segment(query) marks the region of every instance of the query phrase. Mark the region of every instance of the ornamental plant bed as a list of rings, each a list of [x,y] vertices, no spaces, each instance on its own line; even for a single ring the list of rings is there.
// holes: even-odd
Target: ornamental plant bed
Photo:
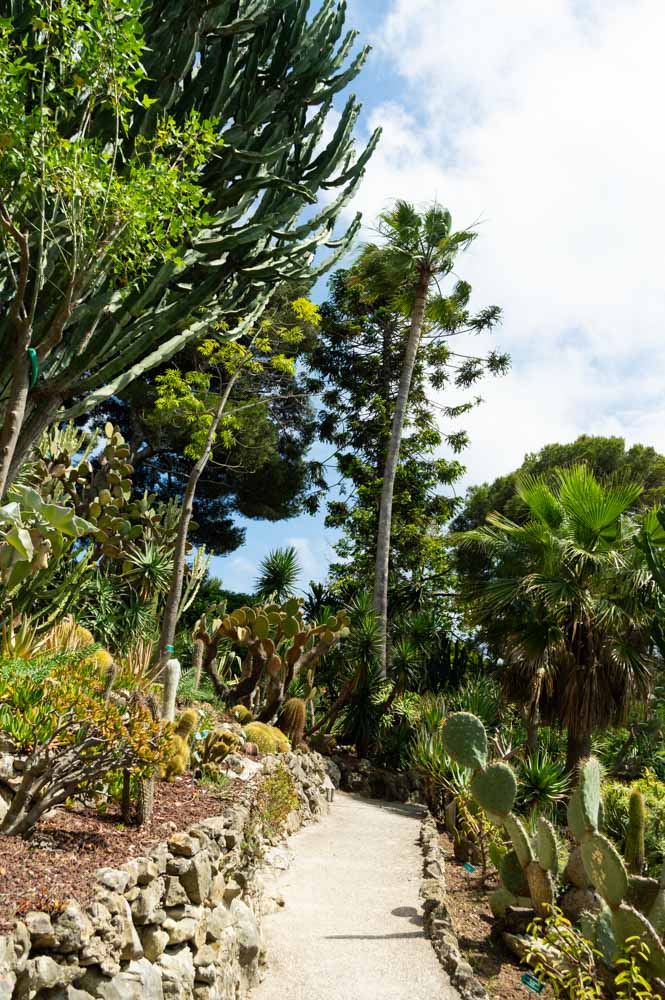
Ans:
[[[0,835],[0,933],[10,929],[14,918],[22,916],[30,910],[55,910],[61,901],[74,897],[83,905],[91,901],[96,887],[94,872],[101,867],[115,867],[144,854],[150,847],[202,819],[219,814],[224,806],[246,796],[247,782],[231,781],[222,789],[202,785],[186,775],[171,782],[156,782],[152,824],[140,827],[123,825],[118,807],[112,804],[105,815],[99,815],[92,807],[76,810],[58,809],[41,821],[29,839]]]
[[[498,886],[498,880],[489,874],[483,887],[480,867],[470,874],[454,856],[452,843],[447,834],[441,833],[441,843],[446,862],[445,875],[448,908],[459,943],[460,950],[471,966],[475,975],[491,997],[497,1000],[523,1000],[534,995],[521,983],[521,977],[528,968],[519,966],[500,940],[492,937],[493,918],[488,901],[489,894]]]

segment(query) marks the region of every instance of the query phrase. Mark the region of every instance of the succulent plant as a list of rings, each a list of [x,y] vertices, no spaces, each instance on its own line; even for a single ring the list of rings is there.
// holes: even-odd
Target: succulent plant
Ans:
[[[288,752],[291,749],[289,741],[282,731],[277,728],[261,722],[253,722],[244,727],[245,734],[249,742],[256,744],[260,753],[265,754],[271,754]]]
[[[176,697],[181,675],[181,669],[179,660],[171,656],[165,663],[163,674],[163,685],[162,718],[167,721],[173,722],[175,718]]]
[[[303,739],[306,719],[306,704],[304,700],[299,698],[290,698],[283,705],[279,717],[278,726],[281,730],[289,739],[294,747],[302,743]]]
[[[242,747],[242,740],[240,736],[228,730],[219,729],[209,732],[205,739],[201,753],[202,765],[217,764],[222,762],[229,753],[239,751]]]
[[[624,851],[625,860],[629,872],[636,875],[641,875],[644,869],[645,861],[645,806],[643,794],[637,789],[633,789],[630,796],[629,805],[629,812]]]
[[[626,902],[630,886],[629,874],[619,853],[609,839],[598,831],[600,815],[600,766],[594,758],[590,758],[581,765],[578,787],[571,797],[568,810],[569,827],[580,844],[582,860],[589,880],[606,905],[609,915],[603,922],[603,932],[607,937],[610,917],[616,951],[624,946],[629,937],[638,936],[648,945],[649,955],[645,970],[649,976],[665,977],[665,949],[658,932],[649,918],[653,917],[658,924],[662,925],[663,899],[659,892],[648,917]]]
[[[193,635],[205,644],[204,667],[211,677],[217,693],[227,704],[237,705],[246,701],[264,680],[267,699],[258,715],[258,721],[269,723],[278,715],[290,686],[301,670],[307,673],[310,690],[313,697],[312,684],[309,677],[316,662],[329,651],[338,640],[348,634],[349,616],[344,612],[329,616],[320,625],[305,621],[298,599],[292,598],[281,604],[271,604],[240,608],[227,615],[221,608],[217,617],[213,608],[196,625]],[[219,677],[213,665],[222,641],[231,643],[242,660],[241,676],[228,682]]]
[[[161,773],[161,777],[170,780],[182,774],[189,768],[191,759],[190,742],[198,720],[198,715],[194,709],[186,709],[181,715],[173,733],[171,745],[171,755]]]
[[[504,828],[512,844],[509,861],[505,859],[499,870],[501,876],[506,873],[507,881],[502,881],[503,887],[512,897],[510,904],[505,892],[495,898],[493,906],[504,911],[508,905],[516,905],[518,896],[527,886],[534,910],[540,916],[546,915],[554,900],[554,880],[557,874],[558,862],[554,832],[550,824],[539,819],[537,834],[533,842],[522,820],[512,812],[517,794],[517,780],[512,768],[504,762],[488,763],[488,739],[483,723],[471,713],[459,712],[447,717],[443,727],[444,745],[451,758],[474,772],[469,787],[474,800],[483,808],[492,822]],[[521,866],[522,878],[518,881],[515,864]]]

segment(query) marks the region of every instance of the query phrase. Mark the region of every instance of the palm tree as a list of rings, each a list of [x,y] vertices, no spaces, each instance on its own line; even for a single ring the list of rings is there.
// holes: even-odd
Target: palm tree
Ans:
[[[585,466],[557,470],[557,485],[552,489],[544,478],[525,476],[518,480],[517,491],[529,511],[527,520],[520,525],[499,514],[490,514],[484,527],[452,537],[457,545],[479,545],[491,558],[489,579],[467,583],[465,593],[471,618],[494,648],[501,648],[505,659],[504,685],[510,697],[527,705],[529,716],[561,724],[567,728],[567,767],[571,771],[589,751],[593,731],[623,722],[632,703],[648,694],[653,663],[651,630],[656,602],[654,581],[635,542],[638,526],[631,514],[642,487],[629,481],[602,486]]]
[[[432,288],[451,272],[457,253],[468,246],[476,236],[471,232],[453,232],[450,213],[436,204],[420,214],[413,205],[398,200],[393,208],[380,216],[378,228],[383,241],[380,245],[368,245],[359,261],[358,279],[373,287],[393,291],[400,307],[410,316],[410,324],[384,467],[377,538],[374,596],[374,604],[382,636],[380,656],[381,672],[386,673],[388,585],[393,493],[413,374],[424,325],[429,315],[436,322],[437,316],[449,318],[454,297],[446,300],[432,295]]]
[[[282,602],[292,594],[301,572],[297,551],[294,547],[272,549],[262,561],[259,567],[259,574],[255,586],[256,596],[261,600]]]

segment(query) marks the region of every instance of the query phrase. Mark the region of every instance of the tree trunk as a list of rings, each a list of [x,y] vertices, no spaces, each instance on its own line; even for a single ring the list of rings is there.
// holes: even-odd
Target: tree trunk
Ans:
[[[198,639],[193,642],[192,661],[192,665],[194,673],[194,688],[197,693],[200,689],[202,668],[204,652],[204,643],[202,639]]]
[[[167,646],[173,646],[183,586],[188,532],[193,513],[193,503],[198,482],[211,456],[215,435],[221,420],[231,392],[239,374],[239,369],[230,379],[221,395],[210,425],[202,455],[195,463],[190,474],[185,492],[174,549],[174,564],[173,573],[163,615],[159,646],[160,673],[167,656]]]
[[[383,477],[377,538],[374,596],[374,605],[381,633],[380,666],[382,675],[386,676],[387,648],[387,624],[388,581],[393,495],[397,468],[413,373],[422,331],[430,276],[428,270],[423,268],[419,276],[406,349],[395,406]]]
[[[566,768],[571,774],[576,775],[580,761],[589,756],[591,752],[591,738],[590,734],[578,733],[569,728],[567,738],[567,747]]]
[[[9,394],[7,400],[0,436],[0,501],[4,497],[10,481],[10,471],[23,422],[29,393],[29,362],[27,352],[31,338],[31,331],[29,325],[20,323],[18,327],[14,350],[13,368]]]

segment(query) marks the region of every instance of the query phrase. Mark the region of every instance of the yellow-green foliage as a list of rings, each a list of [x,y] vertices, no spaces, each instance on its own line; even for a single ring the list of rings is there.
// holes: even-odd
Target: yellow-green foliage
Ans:
[[[303,738],[306,719],[306,705],[304,700],[300,698],[290,698],[284,704],[281,711],[278,724],[280,729],[291,741],[296,746],[302,742]]]
[[[187,771],[191,763],[190,740],[195,728],[198,717],[195,709],[186,709],[181,715],[175,728],[171,743],[171,755],[159,774],[162,779],[171,780]]]
[[[660,873],[665,853],[665,783],[658,780],[652,772],[646,772],[643,777],[629,785],[616,781],[604,781],[602,787],[603,813],[603,832],[612,839],[621,851],[625,850],[625,842],[629,824],[629,807],[632,791],[636,790],[642,793],[645,809],[644,839],[645,855],[645,869],[644,874],[656,876]]]
[[[252,714],[246,706],[242,705],[236,705],[231,711],[232,717],[243,726],[246,724],[251,722],[253,718]]]
[[[250,826],[254,826],[261,835],[266,838],[273,838],[282,834],[289,813],[298,808],[299,802],[293,778],[287,768],[281,765],[263,780],[258,790],[250,818]]]
[[[243,728],[248,741],[256,744],[260,753],[265,754],[271,754],[288,752],[291,748],[289,740],[282,731],[277,728],[261,722],[253,722]]]
[[[223,760],[230,753],[240,750],[242,745],[242,740],[238,735],[226,730],[214,730],[208,734],[204,742],[202,753],[202,760],[204,765],[211,764],[216,764]]]

